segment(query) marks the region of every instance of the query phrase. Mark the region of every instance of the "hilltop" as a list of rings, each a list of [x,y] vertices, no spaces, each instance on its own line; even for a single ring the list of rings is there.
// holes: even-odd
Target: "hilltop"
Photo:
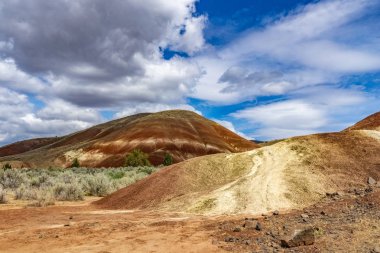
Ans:
[[[115,120],[92,127],[88,129],[58,138],[51,138],[36,140],[28,140],[9,145],[0,149],[0,163],[10,162],[15,167],[68,167],[74,159],[78,159],[81,166],[92,167],[112,167],[123,166],[126,155],[134,149],[139,149],[148,154],[150,162],[154,165],[158,165],[162,163],[165,154],[169,153],[173,158],[175,163],[199,156],[218,153],[231,153],[247,151],[258,147],[258,145],[241,137],[220,125],[193,112],[180,110],[173,110],[156,113],[143,113]]]

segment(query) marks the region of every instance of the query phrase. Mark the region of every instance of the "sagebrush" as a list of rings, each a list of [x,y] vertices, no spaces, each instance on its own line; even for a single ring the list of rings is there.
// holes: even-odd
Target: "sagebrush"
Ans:
[[[37,206],[45,206],[54,204],[54,201],[74,201],[83,200],[85,196],[105,196],[117,190],[125,187],[155,172],[159,168],[151,167],[126,167],[122,168],[92,168],[52,169],[0,169],[0,203],[7,203],[6,192],[14,197],[14,199],[35,201],[30,205]]]

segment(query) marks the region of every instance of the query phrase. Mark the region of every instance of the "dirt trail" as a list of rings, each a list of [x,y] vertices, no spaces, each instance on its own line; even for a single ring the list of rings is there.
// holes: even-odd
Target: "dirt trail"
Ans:
[[[247,174],[232,182],[208,194],[197,202],[196,206],[201,202],[213,201],[214,205],[204,213],[209,215],[243,213],[260,214],[279,209],[279,210],[304,207],[317,199],[324,194],[324,187],[321,181],[313,180],[322,176],[316,174],[312,175],[301,166],[297,166],[303,159],[302,155],[292,151],[290,144],[284,142],[271,146],[262,148],[254,151],[247,152],[243,155],[250,156],[253,161],[253,165]],[[295,191],[299,193],[301,188],[307,188],[308,196],[302,199],[302,194],[293,197]]]

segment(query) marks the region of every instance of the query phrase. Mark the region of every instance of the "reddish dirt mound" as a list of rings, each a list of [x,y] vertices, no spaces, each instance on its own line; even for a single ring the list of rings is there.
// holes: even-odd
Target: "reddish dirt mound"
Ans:
[[[276,209],[301,208],[307,204],[313,203],[330,191],[344,191],[352,187],[360,187],[366,184],[369,177],[380,180],[380,144],[379,140],[361,131],[345,131],[340,133],[330,133],[291,138],[270,146],[239,154],[220,154],[196,158],[168,167],[157,173],[128,187],[114,193],[95,203],[105,209],[145,209],[183,212],[187,211],[208,214],[242,213],[255,212],[255,208],[249,209],[258,205],[268,210]],[[276,197],[276,194],[282,196],[276,204],[261,200]],[[281,185],[286,185],[283,192]]]
[[[354,125],[355,126],[350,127],[347,129],[345,130],[375,130],[380,128],[380,112],[376,112],[378,113],[373,114],[361,121]]]
[[[244,174],[249,167],[247,164],[252,165],[251,158],[237,154],[234,157],[226,158],[230,155],[224,154],[213,155],[194,158],[172,166],[165,168],[149,177],[139,181],[129,187],[123,189],[100,200],[96,204],[106,208],[117,209],[132,209],[156,207],[162,203],[170,202],[173,199],[179,198],[194,194],[198,192],[207,192],[232,181],[237,178],[242,174]],[[227,164],[225,159],[229,159]]]
[[[36,138],[38,139],[34,139],[17,142],[0,148],[0,157],[8,156],[13,155],[24,153],[33,150],[50,144],[59,140],[59,138]]]
[[[243,138],[214,122],[202,117],[195,113],[187,111],[176,110],[150,114],[139,114],[105,123],[61,138],[42,147],[37,150],[18,155],[14,152],[10,156],[1,158],[0,162],[13,161],[23,162],[25,166],[38,167],[60,166],[68,167],[76,157],[82,166],[91,167],[110,167],[123,166],[126,154],[135,149],[139,149],[148,154],[152,164],[157,165],[161,164],[166,153],[171,154],[175,163],[191,158],[204,155],[219,153],[241,152],[257,148],[257,144]]]

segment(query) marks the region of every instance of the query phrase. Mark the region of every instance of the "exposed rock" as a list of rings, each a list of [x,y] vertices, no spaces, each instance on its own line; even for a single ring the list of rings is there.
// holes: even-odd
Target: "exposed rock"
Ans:
[[[308,228],[304,229],[299,229],[294,231],[292,235],[292,236],[285,238],[281,240],[281,246],[284,247],[290,248],[292,247],[296,247],[304,245],[310,245],[314,244],[315,240],[315,229],[313,228]]]
[[[375,183],[377,183],[375,179],[371,177],[369,177],[367,181],[369,185],[373,186],[377,184]]]
[[[262,226],[260,222],[257,222],[256,226],[256,230],[261,231],[262,230]]]
[[[232,237],[226,237],[225,240],[225,242],[235,242],[236,240],[236,238]]]
[[[309,215],[305,214],[301,214],[301,217],[304,219],[308,219],[309,217]]]
[[[279,211],[277,210],[276,209],[273,213],[273,215],[279,215]]]
[[[243,225],[244,228],[247,229],[256,229],[258,222],[254,220],[246,220]]]
[[[234,232],[241,232],[241,228],[239,227],[235,227],[233,231]]]

